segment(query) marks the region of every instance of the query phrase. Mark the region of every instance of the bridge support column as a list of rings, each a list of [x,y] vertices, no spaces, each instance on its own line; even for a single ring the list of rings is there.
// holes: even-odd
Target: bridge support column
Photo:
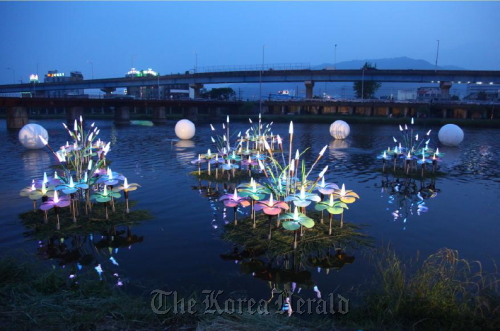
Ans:
[[[68,112],[66,114],[66,118],[68,126],[70,126],[72,129],[72,126],[75,120],[79,121],[80,115],[83,119],[84,108],[82,107],[70,107]]]
[[[192,99],[196,99],[200,97],[199,94],[201,88],[203,88],[203,84],[198,83],[194,83],[189,85],[189,97]]]
[[[12,130],[16,130],[21,129],[24,125],[28,124],[28,113],[26,108],[24,107],[9,107],[8,109],[7,107],[6,115],[7,129]]]
[[[441,98],[444,99],[449,99],[450,97],[450,91],[452,84],[451,82],[440,82],[441,94]]]
[[[220,108],[218,107],[210,107],[209,110],[209,115],[210,119],[216,119],[220,117]]]
[[[153,111],[153,123],[156,125],[166,124],[167,120],[166,119],[166,108],[164,107],[155,107]]]
[[[183,118],[188,119],[192,121],[197,121],[198,117],[198,108],[196,107],[190,107],[188,108],[183,108]]]
[[[115,116],[114,123],[117,125],[129,125],[130,123],[130,114],[129,107],[125,106],[115,107]]]
[[[312,99],[313,97],[313,95],[314,81],[305,81],[306,95],[306,99]]]

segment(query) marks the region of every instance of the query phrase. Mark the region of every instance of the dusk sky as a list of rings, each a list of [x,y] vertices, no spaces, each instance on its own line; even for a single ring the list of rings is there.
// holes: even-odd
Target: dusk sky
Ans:
[[[209,66],[259,64],[262,60],[262,46],[265,45],[265,63],[308,63],[315,65],[334,62],[335,44],[337,44],[337,62],[356,60],[400,57],[405,56],[435,63],[438,39],[440,39],[438,65],[456,65],[467,69],[488,70],[500,70],[500,19],[500,2],[245,2],[0,2],[2,17],[0,24],[0,84],[27,82],[31,73],[38,72],[41,76],[49,70],[57,70],[61,72],[81,71],[86,78],[91,78],[92,64],[95,78],[122,77],[133,65],[138,69],[151,68],[163,74],[182,72],[195,67],[196,51],[198,68]]]

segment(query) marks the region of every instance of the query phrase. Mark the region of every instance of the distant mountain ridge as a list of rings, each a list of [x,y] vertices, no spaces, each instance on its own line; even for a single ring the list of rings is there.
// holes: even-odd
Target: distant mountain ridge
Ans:
[[[334,67],[337,69],[360,69],[367,61],[374,65],[379,69],[403,69],[426,70],[431,70],[435,69],[435,65],[427,61],[419,59],[414,59],[407,57],[398,57],[396,58],[373,59],[355,60],[340,62],[335,65],[331,63],[325,63],[312,67],[312,69],[321,69]],[[452,65],[438,65],[438,70],[466,70],[464,68]]]

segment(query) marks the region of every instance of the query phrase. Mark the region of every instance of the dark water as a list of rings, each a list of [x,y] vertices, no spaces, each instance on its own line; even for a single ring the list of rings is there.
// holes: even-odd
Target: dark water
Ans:
[[[498,238],[500,227],[500,181],[499,170],[500,130],[464,128],[465,138],[458,148],[440,146],[437,140],[437,128],[433,128],[431,146],[438,146],[446,155],[439,169],[445,174],[431,183],[429,179],[414,182],[419,187],[434,184],[438,192],[436,196],[425,200],[426,212],[419,210],[415,201],[384,190],[380,186],[386,178],[380,171],[381,161],[376,159],[376,155],[392,143],[392,137],[400,135],[398,129],[391,126],[351,125],[351,135],[344,141],[333,140],[329,134],[329,124],[296,124],[294,147],[301,150],[311,147],[304,158],[312,161],[324,145],[330,146],[316,169],[329,165],[327,179],[357,192],[361,198],[346,211],[345,221],[365,225],[361,231],[373,238],[377,246],[391,243],[399,254],[410,257],[419,251],[422,257],[431,254],[443,247],[457,249],[462,257],[484,262],[486,267],[492,266],[491,260],[499,260]],[[231,252],[232,245],[220,239],[224,224],[222,204],[209,202],[196,188],[200,183],[188,173],[198,168],[189,162],[210,148],[210,125],[198,126],[196,136],[190,141],[173,142],[168,139],[175,138],[172,122],[163,128],[135,125],[128,127],[115,127],[111,122],[99,121],[95,123],[101,130],[100,139],[113,142],[109,156],[113,161],[112,169],[127,176],[129,181],[141,184],[140,189],[131,193],[131,199],[139,201],[135,209],[148,209],[156,218],[131,229],[132,234],[143,238],[136,243],[113,250],[96,250],[94,246],[102,237],[97,233],[91,238],[67,238],[67,246],[78,246],[83,251],[92,252],[94,259],[99,262],[108,278],[117,273],[122,279],[141,282],[150,290],[157,288],[199,291],[205,289],[220,289],[228,292],[244,291],[257,298],[267,298],[269,294],[269,283],[243,272],[237,262],[223,260],[219,255]],[[0,159],[1,190],[0,195],[0,241],[3,252],[16,247],[36,254],[40,244],[47,245],[46,241],[39,242],[30,238],[16,215],[29,210],[33,206],[28,199],[19,196],[19,191],[30,184],[32,178],[41,178],[44,172],[53,173],[48,167],[56,161],[48,150],[25,150],[18,141],[17,134],[6,130],[6,124],[4,120],[0,124],[2,151]],[[337,288],[348,289],[371,277],[371,268],[361,252],[347,249],[346,253],[357,256],[354,263],[345,265],[341,270],[329,272],[303,267],[312,273],[312,280],[325,294]],[[48,130],[51,146],[64,145],[68,137],[59,121],[37,121]],[[287,137],[288,124],[273,124],[273,132]],[[231,130],[245,130],[249,127],[242,122],[231,125]],[[416,130],[423,133],[430,128],[417,126]],[[315,296],[311,289],[304,289],[305,295]],[[228,212],[227,218],[232,221],[232,214]],[[392,214],[399,209],[396,219]]]

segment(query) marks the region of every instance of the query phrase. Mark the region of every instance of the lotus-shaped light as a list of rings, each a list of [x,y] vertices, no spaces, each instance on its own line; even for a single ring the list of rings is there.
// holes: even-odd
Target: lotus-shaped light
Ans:
[[[65,184],[62,184],[56,187],[56,190],[61,190],[66,194],[73,194],[78,191],[79,188],[84,189],[88,189],[88,184],[85,182],[80,182],[75,184],[71,175],[70,178],[69,183]]]
[[[337,190],[332,194],[333,198],[337,198],[341,201],[345,203],[352,203],[356,201],[356,199],[360,198],[354,191],[350,190],[345,190],[345,184],[342,184],[342,186],[341,190]]]
[[[233,194],[226,194],[220,197],[218,201],[223,201],[224,205],[227,207],[236,207],[239,205],[246,207],[250,205],[250,204],[247,198],[240,196],[237,195],[237,192],[236,187]]]
[[[298,208],[296,206],[293,213],[286,213],[279,217],[278,219],[280,220],[284,220],[282,224],[285,229],[293,231],[299,229],[301,225],[307,228],[311,228],[314,227],[315,223],[312,219],[303,214],[298,212]]]
[[[226,163],[221,164],[221,166],[220,167],[225,170],[228,170],[237,169],[240,167],[236,164],[232,164],[230,159],[228,158]]]
[[[280,201],[275,201],[271,192],[269,200],[258,201],[255,206],[254,208],[257,212],[258,211],[262,210],[266,215],[270,215],[272,216],[280,214],[282,210],[288,210],[289,208],[288,204],[284,202]]]
[[[192,164],[198,164],[206,162],[207,161],[203,158],[201,158],[201,154],[200,153],[197,159],[191,161]]]
[[[323,201],[319,202],[315,205],[315,209],[319,211],[327,210],[328,213],[333,214],[342,214],[344,210],[345,209],[349,209],[345,202],[339,201],[334,200],[334,195],[332,194],[331,193],[329,201]]]
[[[110,198],[120,198],[121,196],[121,194],[117,192],[112,192],[114,191],[109,192],[107,189],[107,186],[104,186],[104,188],[102,192],[95,192],[90,198],[91,200],[95,200],[102,203],[104,202],[108,202],[112,199]]]
[[[114,193],[115,192],[122,191],[122,190],[126,192],[137,190],[138,187],[140,187],[140,185],[136,183],[131,183],[129,184],[127,179],[125,176],[124,181],[124,183],[113,188]]]
[[[286,203],[287,202],[292,201],[295,206],[298,207],[306,207],[310,205],[313,201],[317,202],[321,201],[321,198],[316,194],[305,192],[304,186],[302,186],[302,187],[299,194],[297,194],[291,195],[285,198]]]
[[[386,151],[384,151],[382,155],[377,156],[377,159],[390,160],[392,157],[386,153],[388,152]]]
[[[44,202],[40,205],[40,209],[46,211],[53,208],[54,207],[66,207],[70,205],[70,201],[68,197],[67,196],[59,197],[57,191],[54,191],[54,195],[53,198],[49,198],[48,200]]]
[[[324,177],[322,177],[321,182],[317,184],[316,189],[321,193],[325,195],[332,194],[334,191],[339,189],[338,185],[337,185],[333,183],[326,183]]]

